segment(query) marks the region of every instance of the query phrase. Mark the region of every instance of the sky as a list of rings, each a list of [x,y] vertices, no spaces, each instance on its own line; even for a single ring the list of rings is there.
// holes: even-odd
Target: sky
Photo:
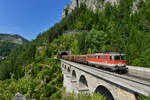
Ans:
[[[45,31],[49,28],[53,26],[53,25],[61,20],[62,11],[63,11],[65,5],[70,3],[71,0],[0,0],[0,33],[14,34],[18,34],[29,40],[32,40],[36,38],[38,34],[43,32]]]

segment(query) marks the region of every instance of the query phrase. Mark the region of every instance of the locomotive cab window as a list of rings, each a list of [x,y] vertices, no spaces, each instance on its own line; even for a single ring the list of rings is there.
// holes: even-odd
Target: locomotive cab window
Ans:
[[[121,56],[121,60],[125,60],[125,56]]]
[[[114,56],[114,60],[120,60],[120,56]]]
[[[112,57],[110,55],[110,60],[112,60]]]
[[[114,56],[114,60],[125,60],[125,57],[122,55],[118,56]]]

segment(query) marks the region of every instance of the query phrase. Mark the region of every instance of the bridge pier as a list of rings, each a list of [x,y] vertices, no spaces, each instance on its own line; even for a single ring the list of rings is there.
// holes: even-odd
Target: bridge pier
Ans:
[[[67,77],[64,73],[64,79],[63,84],[66,89],[66,92],[72,92],[73,91],[72,88],[71,81],[70,77]]]
[[[81,92],[90,93],[98,92],[106,96],[107,99],[105,100],[136,100],[135,93],[121,86],[117,86],[117,85],[106,80],[102,78],[95,76],[91,75],[91,74],[84,71],[71,65],[64,62],[63,61],[61,65],[63,70],[65,70],[65,73],[63,73],[64,77],[64,87],[66,87],[66,92],[83,93]]]

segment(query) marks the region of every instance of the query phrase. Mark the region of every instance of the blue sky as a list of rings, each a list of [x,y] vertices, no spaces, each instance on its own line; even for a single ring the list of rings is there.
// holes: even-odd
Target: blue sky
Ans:
[[[41,33],[49,28],[55,24],[55,23],[60,21],[62,12],[63,9],[66,4],[70,4],[70,0],[0,0],[0,33],[18,34],[24,37],[29,40],[35,39],[38,34]]]

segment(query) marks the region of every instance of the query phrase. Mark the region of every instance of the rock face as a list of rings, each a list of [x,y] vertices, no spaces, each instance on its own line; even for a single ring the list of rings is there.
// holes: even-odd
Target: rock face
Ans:
[[[118,4],[119,0],[71,0],[71,4],[66,6],[65,6],[64,10],[62,14],[62,18],[63,17],[67,16],[65,15],[69,13],[73,11],[72,10],[76,8],[76,7],[80,7],[81,4],[86,4],[87,7],[91,9],[95,12],[97,8],[100,8],[102,10],[107,2],[109,2],[113,5]],[[66,12],[67,10],[67,13]]]
[[[23,94],[17,93],[13,100],[26,100],[25,96],[21,95]]]
[[[67,14],[68,12],[69,14],[69,9],[70,9],[69,5],[66,5],[64,8],[64,10],[62,14],[62,18],[66,16]]]
[[[91,10],[96,11],[97,8],[103,8],[106,3],[109,2],[113,5],[117,4],[119,0],[71,0],[70,8],[71,10],[75,8],[75,7],[79,7],[81,4],[85,3],[86,4],[88,8],[93,9]]]
[[[109,2],[113,5],[117,5],[119,2],[119,0],[71,0],[71,4],[66,6],[64,9],[63,13],[62,14],[62,18],[66,16],[67,16],[68,13],[73,12],[71,11],[77,7],[80,7],[81,4],[86,4],[87,7],[91,9],[92,9],[95,13],[96,9],[100,8],[100,10],[103,10],[105,6],[106,3]],[[136,5],[139,0],[134,0],[132,10],[133,8],[133,12],[137,10],[137,9]],[[145,1],[147,0],[143,0]]]

